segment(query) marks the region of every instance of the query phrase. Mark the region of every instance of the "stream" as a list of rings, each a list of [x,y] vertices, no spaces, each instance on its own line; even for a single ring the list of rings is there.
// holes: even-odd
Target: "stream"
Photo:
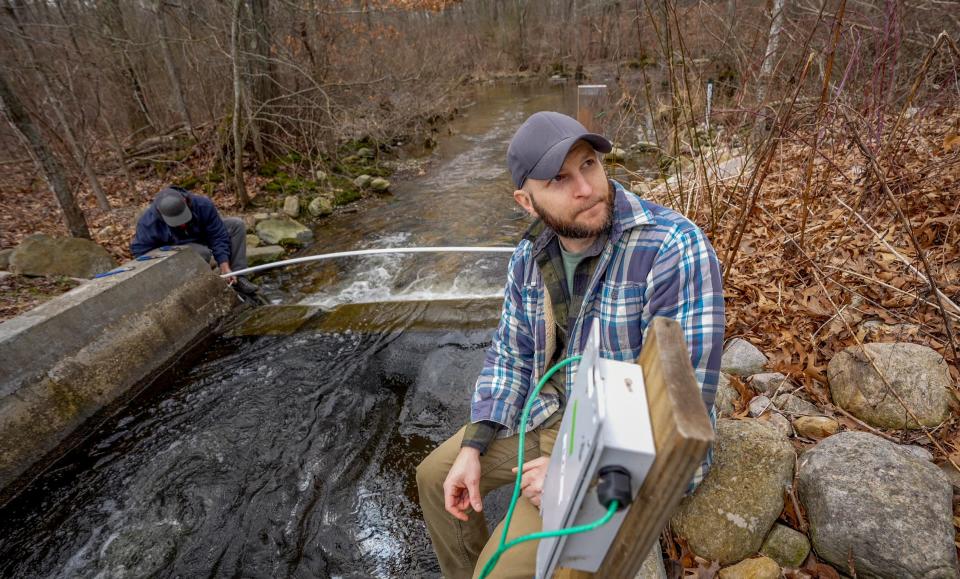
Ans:
[[[415,467],[421,459],[469,418],[469,397],[497,318],[509,254],[375,256],[313,263],[272,271],[257,279],[273,304],[296,305],[308,321],[291,329],[267,324],[266,331],[229,330],[180,361],[0,511],[0,577],[439,577],[439,571],[416,500]],[[461,245],[514,245],[530,222],[514,203],[504,157],[509,138],[526,116],[541,109],[575,112],[575,87],[563,84],[545,86],[495,85],[476,89],[473,101],[432,152],[424,174],[394,185],[393,194],[363,201],[360,211],[337,213],[315,226],[316,242],[299,255],[382,247]]]

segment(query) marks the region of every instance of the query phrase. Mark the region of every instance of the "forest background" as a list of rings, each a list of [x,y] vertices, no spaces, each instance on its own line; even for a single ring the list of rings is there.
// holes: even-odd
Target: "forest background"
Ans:
[[[685,213],[707,232],[723,264],[728,316],[727,335],[746,338],[770,355],[772,368],[788,375],[846,426],[929,447],[942,460],[960,461],[957,421],[932,429],[884,434],[831,406],[824,369],[834,352],[867,339],[924,343],[945,357],[955,380],[959,378],[956,329],[960,316],[960,76],[960,3],[949,0],[239,0],[184,2],[157,0],[0,0],[0,95],[5,121],[0,128],[0,250],[36,232],[92,238],[121,259],[129,257],[127,247],[137,215],[163,183],[176,183],[212,196],[227,214],[273,207],[292,189],[322,187],[319,171],[346,201],[368,194],[351,187],[360,148],[389,159],[400,141],[429,148],[451,117],[462,112],[466,87],[485,82],[546,82],[550,77],[582,81],[601,68],[617,78],[611,126],[618,144],[654,144],[661,175],[655,180],[636,178],[634,190]],[[20,280],[1,279],[6,318],[71,285],[69,280]],[[747,161],[730,176],[717,169],[723,161],[739,154]]]

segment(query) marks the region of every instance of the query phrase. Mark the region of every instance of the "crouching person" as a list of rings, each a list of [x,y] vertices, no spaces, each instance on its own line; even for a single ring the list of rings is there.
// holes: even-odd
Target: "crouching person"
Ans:
[[[246,249],[246,228],[242,219],[234,217],[221,218],[212,200],[177,187],[166,187],[158,193],[148,209],[139,219],[130,248],[135,258],[155,249],[166,246],[185,245],[216,266],[222,274],[247,268]],[[234,276],[226,279],[239,293],[251,296],[257,293],[257,286],[243,276]]]

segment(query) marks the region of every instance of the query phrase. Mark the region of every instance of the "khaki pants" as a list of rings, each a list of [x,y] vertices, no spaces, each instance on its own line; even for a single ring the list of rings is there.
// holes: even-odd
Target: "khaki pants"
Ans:
[[[486,561],[496,552],[503,530],[503,520],[496,528],[492,536],[488,534],[486,521],[482,512],[468,511],[469,521],[462,522],[446,512],[442,485],[460,449],[464,427],[430,454],[417,468],[417,481],[421,506],[444,577],[451,579],[478,577]],[[515,483],[516,474],[511,471],[517,465],[518,436],[493,440],[485,454],[480,457],[481,469],[480,491],[482,496],[501,486]],[[501,556],[491,577],[502,578],[529,578],[534,575],[539,541],[528,541],[508,550]],[[509,530],[508,541],[520,536],[541,531],[540,511],[521,495],[517,503]],[[560,427],[561,420],[556,420],[549,426],[539,428],[525,435],[524,461],[550,455]]]

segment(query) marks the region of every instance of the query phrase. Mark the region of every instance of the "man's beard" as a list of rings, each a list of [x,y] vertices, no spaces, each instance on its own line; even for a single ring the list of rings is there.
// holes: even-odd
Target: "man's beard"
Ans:
[[[533,208],[546,225],[554,231],[559,236],[570,239],[588,239],[610,231],[614,204],[614,195],[609,190],[606,199],[599,202],[605,204],[607,209],[606,216],[603,223],[596,227],[591,227],[566,220],[558,216],[550,214],[539,205],[531,194],[530,198]],[[577,213],[577,215],[593,208],[593,206]]]

